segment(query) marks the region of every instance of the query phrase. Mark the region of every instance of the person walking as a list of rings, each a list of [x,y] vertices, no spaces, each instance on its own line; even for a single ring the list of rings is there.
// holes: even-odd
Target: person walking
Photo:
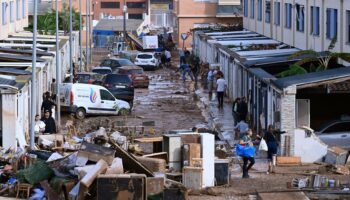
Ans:
[[[200,70],[200,61],[198,57],[196,55],[193,60],[193,65],[190,66],[192,67],[191,70],[192,74],[194,77],[195,82],[195,86],[197,86],[199,72]]]
[[[243,160],[243,173],[242,178],[249,178],[249,171],[255,163],[255,160],[254,155],[249,155],[251,156],[244,155],[246,156],[242,156]],[[246,147],[254,147],[254,145],[252,139],[252,130],[250,129],[248,129],[245,136],[242,137],[240,141],[240,145],[242,145]],[[248,164],[249,161],[249,166]]]
[[[234,125],[236,126],[240,120],[238,109],[240,102],[240,98],[235,98],[237,99],[233,102],[232,109],[232,113],[234,121]]]
[[[240,119],[247,120],[248,106],[246,100],[246,98],[244,97],[242,97],[240,103],[238,107],[238,111],[240,116]]]
[[[179,52],[180,60],[180,65],[184,64],[185,62],[186,64],[185,50],[183,47]]]
[[[267,157],[269,161],[269,171],[272,171],[273,169],[273,160],[276,155],[277,155],[278,145],[277,136],[275,131],[274,130],[272,125],[270,125],[269,124],[268,129],[265,133],[263,139],[264,137],[264,141],[265,140],[268,147],[268,155]]]
[[[186,74],[188,74],[193,82],[194,79],[191,72],[190,67],[190,65],[185,63],[186,64],[182,64],[179,69],[181,69],[182,73],[182,79],[184,83],[186,80]]]
[[[166,58],[166,66],[169,67],[170,67],[171,63],[171,54],[169,50],[167,48],[164,53]]]
[[[47,91],[46,93],[45,91],[44,98],[44,99],[41,106],[41,111],[43,115],[44,113],[44,111],[49,110],[51,117],[52,115],[52,110],[55,105],[55,104],[52,100],[50,94],[51,93]]]
[[[51,116],[50,111],[48,110],[46,110],[44,114],[44,117],[40,120],[43,121],[45,123],[45,127],[44,134],[52,134],[57,133],[55,121]]]
[[[218,108],[223,108],[223,104],[224,94],[226,87],[226,82],[224,78],[223,79],[223,75],[220,75],[218,79],[217,80],[216,85],[217,83],[217,94],[218,104]]]
[[[249,128],[248,124],[242,119],[242,120],[233,128],[239,132],[239,138],[241,139],[246,133]]]
[[[209,100],[210,102],[212,99],[212,93],[213,87],[214,73],[213,75],[214,70],[213,69],[209,69],[207,77],[208,86]]]

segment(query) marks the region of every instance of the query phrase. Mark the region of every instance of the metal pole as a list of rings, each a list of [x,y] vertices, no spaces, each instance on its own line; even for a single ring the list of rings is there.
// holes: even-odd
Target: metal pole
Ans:
[[[92,52],[91,54],[92,50],[91,51],[92,43],[92,34],[91,19],[91,0],[89,0],[89,60],[88,60],[89,62],[87,63],[91,64],[92,58]]]
[[[123,5],[123,30],[124,42],[126,42],[126,7],[127,9],[126,4],[125,0],[124,0]]]
[[[59,56],[60,58],[59,45],[59,27],[58,8],[58,0],[56,0],[56,39],[56,101],[57,109],[56,116],[58,129],[60,127],[61,123],[60,103],[60,92],[59,94],[60,88],[59,88],[61,81],[61,74],[60,61]]]
[[[83,70],[82,69],[82,15],[81,11],[82,13],[82,7],[81,9],[82,4],[82,0],[79,0],[79,71]]]
[[[33,149],[34,149],[34,142],[35,138],[33,137],[35,136],[34,129],[35,125],[36,105],[37,101],[36,92],[36,88],[35,90],[36,84],[35,85],[36,77],[36,50],[37,30],[37,0],[34,0],[34,11],[33,18],[34,16],[33,23],[33,40],[32,59],[32,75],[31,94],[31,113],[30,133],[30,148]]]
[[[89,10],[90,12],[89,5],[89,1],[91,0],[86,0],[86,69],[87,69],[89,58],[88,45],[89,47],[88,43],[89,44],[89,19],[88,15],[89,17]]]
[[[72,33],[73,29],[72,24],[72,0],[69,0],[69,41],[70,45],[69,47],[70,63],[70,82],[73,83],[73,53],[72,46],[73,48],[72,39]]]

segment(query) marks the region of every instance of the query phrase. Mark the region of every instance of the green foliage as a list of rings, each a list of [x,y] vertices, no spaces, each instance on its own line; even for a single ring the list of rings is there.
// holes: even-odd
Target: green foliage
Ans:
[[[43,15],[38,15],[37,18],[37,29],[39,34],[50,35],[51,35],[55,34],[56,30],[56,15],[55,10],[51,10],[51,11],[46,13]],[[63,4],[63,10],[58,13],[59,17],[59,30],[63,30],[65,35],[69,33],[69,8],[67,4]],[[72,11],[72,26],[73,30],[79,30],[79,28],[80,14],[74,8]],[[32,31],[33,29],[33,23],[31,23],[28,28],[28,30]]]
[[[329,66],[330,61],[336,59],[341,59],[350,62],[350,53],[343,53],[331,52],[334,48],[337,41],[337,37],[334,37],[331,42],[327,49],[327,51],[321,53],[313,50],[302,50],[297,52],[293,54],[289,57],[290,60],[294,59],[301,58],[300,60],[293,65],[291,65],[289,69],[279,74],[280,77],[283,77],[295,75],[299,73],[303,73],[304,72],[300,69],[303,68],[301,66],[306,64],[311,63],[309,67],[309,72],[317,72],[327,70]],[[318,65],[316,68],[312,63],[317,61]],[[306,73],[308,73],[307,70]]]
[[[308,73],[308,71],[304,69],[304,68],[299,65],[295,64],[293,64],[289,66],[289,69],[278,74],[277,76],[281,78],[291,76],[297,75],[304,74]]]

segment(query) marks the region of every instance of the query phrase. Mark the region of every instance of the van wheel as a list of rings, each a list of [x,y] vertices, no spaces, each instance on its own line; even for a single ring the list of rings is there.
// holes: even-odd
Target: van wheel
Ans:
[[[78,108],[75,113],[75,115],[77,119],[84,119],[86,114],[86,112],[84,108]]]
[[[125,116],[129,114],[131,112],[127,109],[124,108],[120,109],[118,114],[122,116]]]

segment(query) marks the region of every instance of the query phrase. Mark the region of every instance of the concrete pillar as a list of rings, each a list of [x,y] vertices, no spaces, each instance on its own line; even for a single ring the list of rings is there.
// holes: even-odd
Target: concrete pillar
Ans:
[[[295,119],[296,93],[296,86],[291,86],[283,90],[285,91],[283,93],[283,94],[281,98],[281,131],[286,131],[286,133],[282,135],[281,140],[281,144],[280,146],[282,155],[286,155],[288,153],[292,155],[294,151],[294,131],[296,123],[295,124]],[[286,136],[290,136],[290,151],[286,153],[285,148],[286,148],[285,141]]]

